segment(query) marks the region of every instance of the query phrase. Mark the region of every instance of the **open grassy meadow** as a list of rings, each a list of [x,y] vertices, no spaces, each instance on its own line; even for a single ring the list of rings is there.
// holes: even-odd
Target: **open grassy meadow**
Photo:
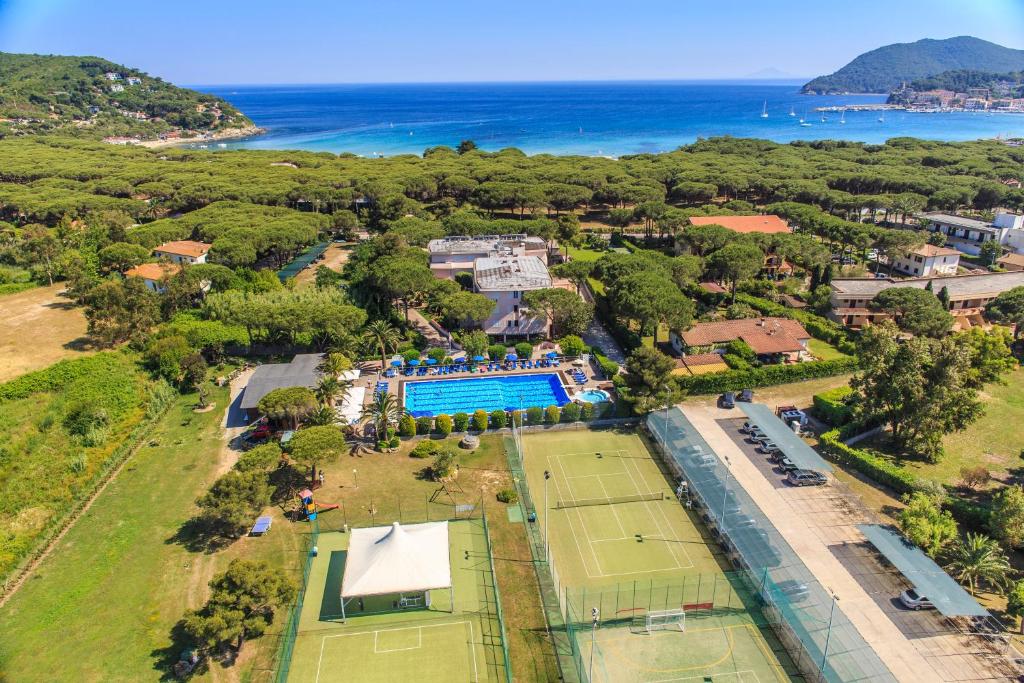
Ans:
[[[89,346],[87,336],[87,322],[81,309],[60,295],[64,288],[63,284],[35,288],[16,293],[0,295],[0,307],[5,312],[0,321],[0,383],[22,374],[46,367],[62,359],[81,355]]]

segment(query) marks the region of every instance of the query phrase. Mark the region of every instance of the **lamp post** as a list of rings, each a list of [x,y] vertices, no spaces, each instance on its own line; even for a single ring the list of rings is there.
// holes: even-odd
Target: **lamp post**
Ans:
[[[596,630],[599,620],[599,611],[595,606],[592,610],[592,633],[591,650],[588,671],[588,681],[593,681],[593,667],[596,638]]]
[[[830,643],[832,625],[835,609],[838,598],[830,588],[830,592],[832,596],[832,603],[828,623],[826,639],[823,650],[822,662],[820,669],[823,675],[824,675],[827,659],[828,651]]]
[[[551,476],[551,472],[545,469],[544,474],[544,539],[545,559],[547,562],[549,555],[548,537],[549,519],[548,496],[548,481]]]
[[[358,482],[357,469],[353,468],[352,473],[353,471],[354,483],[354,487],[358,489]]]

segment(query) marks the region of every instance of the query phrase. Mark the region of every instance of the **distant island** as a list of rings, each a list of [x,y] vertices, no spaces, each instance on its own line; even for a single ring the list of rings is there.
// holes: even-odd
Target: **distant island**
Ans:
[[[957,71],[969,70],[994,74],[1024,71],[1024,50],[1015,50],[973,37],[962,36],[941,40],[925,39],[910,43],[892,44],[864,53],[831,75],[817,77],[801,87],[804,94],[889,93],[898,89],[907,83]]]
[[[40,133],[58,132],[120,144],[133,143],[155,146],[182,142],[250,136],[260,132],[250,119],[228,102],[218,97],[179,87],[135,69],[92,56],[58,56],[8,53],[0,52],[0,137]]]

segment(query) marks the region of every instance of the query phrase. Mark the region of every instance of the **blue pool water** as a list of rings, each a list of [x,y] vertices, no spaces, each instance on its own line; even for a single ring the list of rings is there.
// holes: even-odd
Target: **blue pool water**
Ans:
[[[590,389],[579,394],[575,397],[579,400],[591,403],[598,403],[610,401],[610,397],[608,393],[599,389]]]
[[[478,409],[489,411],[502,409],[511,410],[536,406],[545,407],[552,405],[563,406],[570,401],[556,373],[536,374],[511,375],[462,379],[450,379],[409,382],[405,384],[405,408],[414,416],[432,416],[440,414],[471,413]]]

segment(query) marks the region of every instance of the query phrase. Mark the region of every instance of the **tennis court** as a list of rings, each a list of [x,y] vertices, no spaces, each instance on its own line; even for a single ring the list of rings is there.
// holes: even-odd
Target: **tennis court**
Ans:
[[[638,435],[626,432],[582,430],[523,434],[524,461],[529,486],[542,526],[550,517],[549,544],[560,583],[569,586],[591,585],[690,572],[709,572],[718,568],[711,542],[705,539],[685,508],[676,500],[671,481],[667,479]],[[547,482],[547,510],[544,502],[545,470],[551,475]]]
[[[329,683],[335,681],[370,683],[418,681],[436,682],[461,681],[478,683],[506,681],[501,629],[497,614],[496,595],[483,522],[477,518],[449,522],[449,539],[454,601],[454,610],[447,591],[433,591],[429,606],[414,603],[403,607],[392,597],[379,596],[347,604],[347,619],[342,621],[340,592],[350,534],[337,532],[321,533],[318,540],[318,555],[313,560],[287,680],[299,683]]]

